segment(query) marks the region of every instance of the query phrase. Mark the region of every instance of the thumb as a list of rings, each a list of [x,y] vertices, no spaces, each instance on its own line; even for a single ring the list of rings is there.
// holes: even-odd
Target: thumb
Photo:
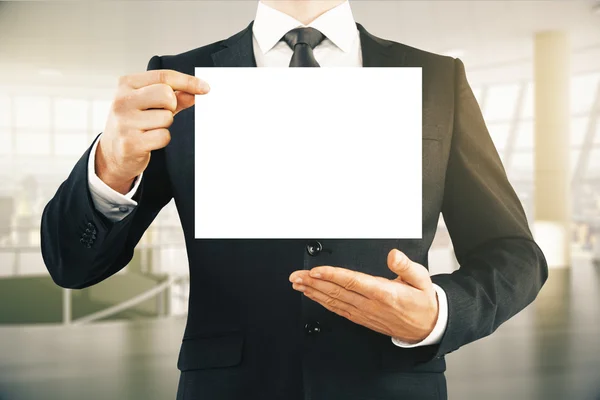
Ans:
[[[176,91],[175,93],[177,100],[177,107],[174,114],[176,114],[183,110],[188,108],[195,104],[195,95],[186,92],[180,91]]]
[[[421,265],[412,261],[403,253],[396,249],[394,249],[389,252],[387,259],[388,268],[393,272],[397,274],[401,280],[416,288],[424,290],[431,288],[432,282],[428,270]]]

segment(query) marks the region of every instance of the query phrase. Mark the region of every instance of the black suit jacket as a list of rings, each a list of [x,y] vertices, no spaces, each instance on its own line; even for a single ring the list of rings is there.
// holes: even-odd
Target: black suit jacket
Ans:
[[[90,197],[87,180],[88,149],[46,207],[42,219],[42,253],[50,274],[59,286],[82,289],[108,278],[127,264],[141,236],[164,205],[174,198],[183,227],[190,266],[189,315],[177,366],[182,372],[178,398],[225,399],[356,399],[445,398],[444,355],[489,334],[533,300],[548,276],[544,255],[533,240],[520,202],[511,186],[468,83],[462,61],[434,54],[372,36],[358,23],[365,67],[423,67],[423,106],[422,171],[423,239],[321,240],[321,252],[306,251],[311,240],[194,240],[194,107],[177,114],[171,128],[172,140],[166,148],[154,151],[136,197],[140,205],[120,223],[110,223],[96,211]],[[336,265],[374,275],[395,278],[386,265],[387,253],[396,247],[427,268],[429,251],[441,211],[451,236],[460,269],[452,274],[436,275],[432,279],[447,292],[449,311],[448,327],[439,345],[405,349],[393,345],[388,337],[337,316],[293,290],[287,278],[293,270],[321,265]],[[230,38],[175,56],[152,57],[148,69],[172,69],[193,75],[195,67],[255,67],[251,26]]]

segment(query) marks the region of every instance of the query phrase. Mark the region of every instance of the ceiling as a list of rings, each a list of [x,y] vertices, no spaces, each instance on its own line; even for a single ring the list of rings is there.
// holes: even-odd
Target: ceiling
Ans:
[[[74,82],[93,78],[96,85],[113,84],[115,76],[145,69],[148,59],[155,54],[174,54],[225,38],[244,28],[254,17],[257,1],[148,1],[0,2],[0,84],[25,81],[34,82],[41,71],[57,71],[56,80],[65,75]],[[534,34],[544,30],[563,30],[569,32],[573,53],[572,65],[575,71],[600,70],[600,15],[592,12],[595,0],[578,0],[432,1],[351,0],[355,19],[375,35],[431,51],[460,56],[476,80],[526,79],[530,76]],[[511,73],[506,75],[506,68],[512,68]]]

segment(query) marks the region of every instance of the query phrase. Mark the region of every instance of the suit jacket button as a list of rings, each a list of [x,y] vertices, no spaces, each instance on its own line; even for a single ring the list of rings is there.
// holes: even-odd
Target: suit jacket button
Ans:
[[[317,321],[312,321],[305,324],[305,331],[307,335],[313,335],[317,334],[321,332],[320,325],[321,324]]]
[[[322,245],[319,241],[313,240],[306,245],[306,249],[309,255],[311,256],[315,256],[319,254],[322,250],[323,249]]]

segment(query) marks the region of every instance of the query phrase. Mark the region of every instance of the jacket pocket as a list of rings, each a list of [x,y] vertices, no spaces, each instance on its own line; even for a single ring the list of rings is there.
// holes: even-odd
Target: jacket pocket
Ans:
[[[422,140],[434,140],[441,141],[443,140],[442,133],[442,126],[432,125],[427,124],[422,126]]]
[[[181,371],[226,367],[238,365],[241,362],[244,339],[244,334],[240,331],[230,331],[232,332],[217,333],[207,336],[187,338],[183,340],[180,350],[177,367]]]

